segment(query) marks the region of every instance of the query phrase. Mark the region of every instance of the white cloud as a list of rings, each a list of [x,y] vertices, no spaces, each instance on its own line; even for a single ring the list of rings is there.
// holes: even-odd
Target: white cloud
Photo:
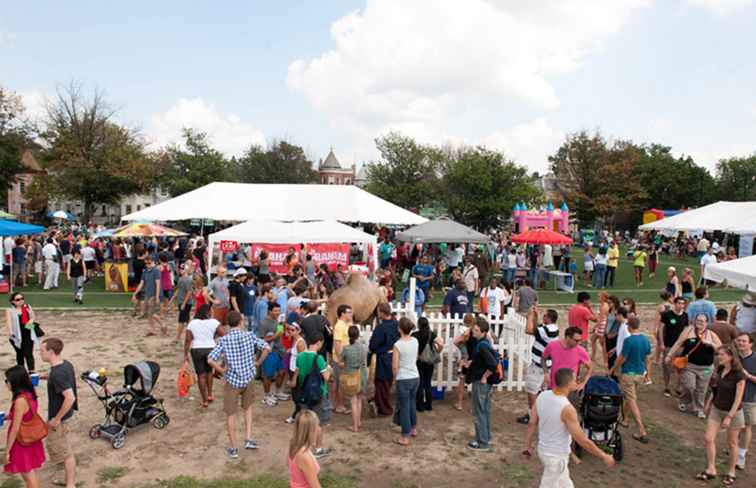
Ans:
[[[553,155],[566,136],[564,132],[550,126],[545,117],[539,117],[532,121],[516,125],[510,128],[497,131],[485,137],[481,142],[488,147],[503,150],[508,157],[527,166],[530,171],[537,171],[542,174],[548,170],[548,156]]]
[[[668,129],[672,126],[671,122],[665,118],[656,118],[651,121],[651,128],[657,131],[662,131]]]
[[[23,90],[17,93],[20,96],[25,109],[25,115],[34,121],[38,121],[46,115],[46,106],[48,99],[47,93],[37,90]]]
[[[693,158],[696,163],[707,168],[712,172],[715,170],[717,162],[722,159],[747,156],[756,153],[756,144],[735,143],[712,148],[710,147],[699,149],[694,149],[685,153]],[[677,153],[676,156],[682,155]]]
[[[207,133],[213,146],[228,155],[239,155],[252,144],[265,144],[265,136],[260,130],[233,114],[224,113],[213,105],[200,98],[186,99],[182,98],[169,109],[152,116],[146,132],[153,142],[159,145],[163,145],[181,142],[182,128],[193,128]]]
[[[753,0],[687,0],[688,3],[695,6],[710,10],[719,15],[727,15],[732,14],[749,6],[753,3]]]
[[[601,49],[606,40],[621,29],[635,10],[649,6],[653,0],[547,0],[536,2],[513,2],[506,0],[379,0],[367,0],[366,6],[335,21],[330,28],[335,47],[313,59],[299,59],[289,65],[287,81],[290,88],[301,93],[318,109],[326,113],[335,125],[372,136],[388,129],[403,129],[414,135],[440,137],[449,132],[448,122],[457,120],[470,109],[483,110],[493,119],[496,113],[522,105],[539,112],[556,110],[561,102],[550,80],[556,76],[576,70],[591,53]],[[482,138],[496,128],[495,121],[482,118],[470,129]]]

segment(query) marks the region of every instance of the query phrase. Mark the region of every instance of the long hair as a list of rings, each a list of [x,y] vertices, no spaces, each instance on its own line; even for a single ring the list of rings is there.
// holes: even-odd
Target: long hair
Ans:
[[[425,317],[420,317],[417,323],[418,327],[418,331],[424,334],[425,333],[430,332],[430,328],[428,319]]]
[[[196,319],[202,320],[206,320],[210,318],[210,315],[211,307],[209,304],[205,303],[200,306],[196,313],[194,317]]]
[[[729,346],[725,345],[721,345],[717,350],[717,352],[724,352],[731,357],[731,370],[737,373],[743,372],[743,367],[738,353]],[[724,366],[720,364],[717,369],[721,372],[723,370]]]
[[[30,376],[26,369],[22,366],[17,365],[10,368],[5,371],[5,379],[11,388],[13,401],[24,392],[30,393],[35,400],[37,396],[32,384]]]
[[[301,410],[297,415],[294,432],[289,444],[289,458],[292,459],[303,449],[310,449],[315,446],[319,424],[319,420],[316,414],[310,410]]]

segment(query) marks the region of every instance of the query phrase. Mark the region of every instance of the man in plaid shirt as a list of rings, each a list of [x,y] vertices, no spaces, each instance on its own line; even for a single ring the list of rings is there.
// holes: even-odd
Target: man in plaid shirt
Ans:
[[[232,459],[238,458],[238,448],[236,447],[235,416],[239,409],[239,398],[244,412],[245,434],[245,449],[257,449],[257,444],[251,439],[252,431],[252,417],[253,383],[256,369],[265,359],[271,348],[263,341],[241,327],[242,317],[238,311],[230,311],[227,317],[228,324],[231,328],[228,334],[222,337],[208,357],[208,363],[218,373],[223,374],[225,380],[224,393],[224,411],[226,415],[226,426],[230,444],[226,451]],[[255,356],[258,351],[263,351],[259,358],[256,362]]]

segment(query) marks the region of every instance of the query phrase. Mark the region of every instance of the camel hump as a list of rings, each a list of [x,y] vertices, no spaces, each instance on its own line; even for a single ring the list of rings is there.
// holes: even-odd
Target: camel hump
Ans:
[[[366,277],[362,273],[358,272],[351,272],[348,277],[346,281],[346,286],[353,287],[361,287],[368,286],[371,284]]]

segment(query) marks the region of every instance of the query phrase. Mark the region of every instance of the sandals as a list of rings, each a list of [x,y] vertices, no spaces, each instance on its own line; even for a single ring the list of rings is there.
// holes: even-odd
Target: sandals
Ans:
[[[728,474],[723,476],[723,480],[722,481],[724,486],[733,486],[736,480],[736,476],[733,476]]]
[[[716,474],[712,474],[705,472],[707,471],[703,471],[696,475],[695,479],[705,481],[709,481],[716,478],[717,476]]]
[[[643,444],[648,444],[649,442],[649,440],[647,436],[646,435],[634,434],[631,436],[637,441]]]

